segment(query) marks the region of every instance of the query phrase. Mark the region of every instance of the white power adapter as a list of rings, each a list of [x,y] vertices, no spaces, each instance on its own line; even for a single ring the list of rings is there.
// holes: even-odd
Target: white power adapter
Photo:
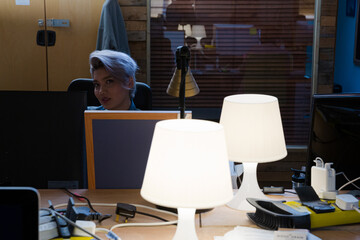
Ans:
[[[352,195],[350,194],[341,194],[336,196],[336,204],[340,209],[345,211],[348,210],[354,210],[354,208],[359,208],[359,200]]]
[[[336,176],[335,171],[333,168],[331,168],[332,163],[326,163],[324,164],[323,160],[318,157],[313,161],[317,164],[311,168],[311,185],[314,189],[317,194],[320,198],[335,200],[336,195],[337,193],[335,184],[336,180]]]
[[[77,220],[75,224],[81,227],[89,232],[93,234],[95,234],[96,225],[95,223],[91,221]],[[90,238],[90,235],[81,230],[77,228],[75,228],[73,234],[75,236],[89,236]]]

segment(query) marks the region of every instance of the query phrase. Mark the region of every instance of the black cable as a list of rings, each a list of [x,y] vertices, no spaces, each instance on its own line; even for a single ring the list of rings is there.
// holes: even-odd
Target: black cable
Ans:
[[[88,205],[91,210],[97,213],[97,211],[93,208],[89,199],[84,196],[83,196],[79,194],[72,193],[72,192],[65,188],[64,189],[65,191],[71,195],[79,199],[80,198],[82,198],[86,200]]]
[[[161,220],[165,222],[167,222],[169,221],[165,219],[158,216],[147,213],[142,212],[138,211],[136,211],[136,213],[148,216]]]
[[[93,237],[98,240],[101,240],[101,238],[99,238],[99,237],[95,235],[83,228],[78,225],[74,222],[72,221],[68,218],[59,213],[55,210],[51,209],[41,209],[43,210],[47,210],[59,217],[61,218],[69,224],[77,228]]]

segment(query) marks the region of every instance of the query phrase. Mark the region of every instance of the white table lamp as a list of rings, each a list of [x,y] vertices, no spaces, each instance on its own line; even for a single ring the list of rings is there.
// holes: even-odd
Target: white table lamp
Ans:
[[[213,122],[202,120],[186,119],[162,120],[156,124],[142,187],[141,191],[141,195],[144,199],[157,205],[178,209],[178,225],[173,240],[189,240],[198,239],[195,230],[195,209],[206,209],[215,207],[226,203],[233,198],[228,158],[225,141],[224,129],[220,124]]]
[[[234,197],[228,204],[231,208],[242,210],[254,210],[255,208],[248,203],[246,199],[250,197],[267,199],[259,187],[256,174],[257,164],[262,163],[276,161],[285,157],[287,153],[282,124],[279,106],[277,98],[269,95],[253,94],[239,94],[226,97],[224,99],[220,120],[220,124],[224,126],[228,152],[230,162],[231,161],[243,163],[244,169],[244,176],[240,188]]]
[[[191,36],[195,38],[197,41],[197,45],[196,43],[195,49],[202,49],[202,47],[200,43],[201,39],[206,37],[206,33],[205,26],[203,25],[193,25],[192,27]]]

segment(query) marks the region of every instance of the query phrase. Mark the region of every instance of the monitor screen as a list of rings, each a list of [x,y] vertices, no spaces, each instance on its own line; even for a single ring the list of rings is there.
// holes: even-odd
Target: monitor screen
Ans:
[[[252,48],[260,45],[260,33],[258,29],[252,25],[240,24],[213,24],[214,38],[214,43],[216,46],[216,50],[218,54],[223,55],[243,55],[247,53]]]
[[[349,180],[359,177],[360,161],[360,94],[340,94],[320,95],[313,96],[312,115],[312,121],[308,151],[308,156],[306,180],[307,184],[311,185],[311,167],[316,164],[312,161],[317,157],[321,157],[325,163],[333,163],[332,167],[334,168],[337,174],[336,179],[336,189],[348,182],[341,172],[345,174]],[[343,189],[356,189],[351,185]],[[357,185],[360,186],[359,182]]]
[[[86,92],[48,92],[26,91],[0,91],[1,114],[0,121],[0,186],[27,186],[37,188],[81,188],[86,187],[85,182],[86,178],[84,132],[84,119],[83,115],[86,108]]]
[[[139,189],[141,188],[155,126],[158,121],[169,119],[176,119],[180,117],[179,111],[85,111],[85,132],[87,148],[88,189]],[[186,118],[191,118],[191,112],[186,111]]]

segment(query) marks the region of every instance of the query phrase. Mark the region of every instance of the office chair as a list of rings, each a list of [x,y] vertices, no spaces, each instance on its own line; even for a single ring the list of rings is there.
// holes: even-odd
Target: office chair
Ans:
[[[152,92],[150,86],[145,83],[141,82],[136,82],[136,90],[135,95],[133,100],[135,105],[138,109],[145,110],[152,110]]]
[[[88,78],[77,78],[72,81],[69,86],[67,90],[70,91],[87,91],[87,106],[100,106],[100,104],[98,100],[94,94],[94,88],[93,84],[92,79]],[[136,107],[141,110],[151,110],[152,108],[152,92],[150,87],[145,83],[140,82],[136,82],[136,89],[135,96],[133,100]]]

